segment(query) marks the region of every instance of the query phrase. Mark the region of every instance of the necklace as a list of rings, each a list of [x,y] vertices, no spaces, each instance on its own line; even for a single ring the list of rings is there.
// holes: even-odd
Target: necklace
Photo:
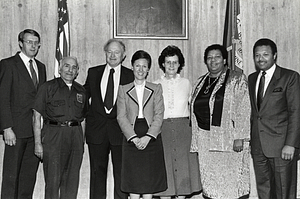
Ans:
[[[210,81],[211,80],[209,76],[208,75],[209,80],[208,78],[208,84],[204,92],[204,94],[206,94],[210,91],[209,90],[213,84],[217,81],[219,77],[217,77],[211,84]]]

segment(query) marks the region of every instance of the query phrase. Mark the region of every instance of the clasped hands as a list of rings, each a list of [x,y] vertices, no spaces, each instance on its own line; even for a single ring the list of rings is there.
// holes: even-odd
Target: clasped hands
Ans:
[[[151,139],[149,136],[144,136],[140,138],[136,137],[132,139],[132,141],[135,145],[138,150],[144,150],[147,146]]]

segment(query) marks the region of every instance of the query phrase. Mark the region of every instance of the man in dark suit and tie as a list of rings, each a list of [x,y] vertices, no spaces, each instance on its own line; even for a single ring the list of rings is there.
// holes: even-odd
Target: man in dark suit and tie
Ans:
[[[253,52],[254,60],[257,71],[249,75],[249,89],[252,109],[251,118],[251,152],[254,164],[254,169],[256,177],[257,190],[259,198],[264,199],[296,199],[297,171],[297,160],[300,137],[300,91],[299,74],[294,71],[280,67],[276,64],[277,54],[277,48],[275,43],[269,39],[264,38],[257,41],[253,48]]]
[[[38,87],[46,81],[46,72],[45,65],[39,61],[35,59],[40,47],[40,35],[34,30],[26,29],[19,33],[18,40],[21,51],[14,56],[4,59],[0,61],[0,131],[3,131],[3,137],[5,144],[5,148],[3,162],[3,170],[1,196],[2,199],[15,198],[32,198],[36,177],[36,173],[38,168],[39,160],[34,154],[34,143],[32,121],[33,114],[32,109],[37,92]]]
[[[116,102],[119,85],[124,85],[132,82],[134,78],[132,70],[122,66],[122,62],[125,58],[125,45],[120,41],[113,39],[111,39],[105,44],[104,49],[106,57],[106,64],[90,68],[88,74],[85,86],[88,100],[90,97],[90,105],[86,120],[86,140],[89,149],[90,165],[90,170],[91,174],[90,181],[90,199],[106,199],[107,165],[108,167],[109,153],[111,153],[113,167],[114,185],[114,199],[127,199],[127,195],[120,190],[121,177],[122,145],[123,135],[116,118],[117,112]]]

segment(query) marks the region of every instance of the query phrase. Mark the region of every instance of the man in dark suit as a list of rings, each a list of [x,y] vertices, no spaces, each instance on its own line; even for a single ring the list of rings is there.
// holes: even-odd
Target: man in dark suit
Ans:
[[[90,181],[90,198],[105,199],[106,195],[107,169],[110,151],[112,159],[114,182],[114,199],[124,199],[128,196],[120,190],[121,177],[122,145],[123,135],[116,118],[117,114],[116,101],[119,85],[126,85],[134,80],[133,71],[121,65],[123,60],[125,59],[125,45],[120,41],[112,39],[105,44],[104,49],[106,57],[106,64],[90,68],[88,74],[85,86],[88,100],[90,97],[90,105],[86,120],[86,140],[89,149],[90,165],[90,170],[91,174]]]
[[[300,137],[300,90],[299,75],[297,72],[280,67],[276,64],[277,52],[276,44],[272,40],[263,38],[257,41],[253,48],[254,60],[257,71],[249,76],[249,89],[252,109],[251,120],[251,152],[254,164],[254,169],[256,177],[257,190],[259,198],[264,199],[296,199],[297,167],[297,160]]]
[[[34,154],[34,145],[32,121],[33,114],[32,109],[37,92],[38,87],[46,81],[46,70],[44,64],[35,59],[40,47],[40,35],[35,31],[30,29],[26,29],[19,33],[18,40],[21,51],[14,56],[4,59],[0,61],[0,130],[3,131],[3,138],[5,143],[5,147],[3,163],[3,170],[1,196],[2,199],[15,198],[32,198],[36,177],[36,173],[38,168],[39,160]]]

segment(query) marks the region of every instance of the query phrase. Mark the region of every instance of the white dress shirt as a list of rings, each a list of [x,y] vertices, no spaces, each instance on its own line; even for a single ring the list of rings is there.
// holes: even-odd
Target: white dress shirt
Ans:
[[[154,82],[155,83],[159,83],[162,85],[163,91],[164,104],[165,106],[164,119],[170,118],[187,117],[189,116],[189,107],[188,102],[190,101],[190,97],[192,89],[192,87],[189,80],[185,78],[180,77],[178,73],[175,78],[169,79],[168,79],[164,76]]]
[[[274,73],[276,68],[276,64],[274,64],[271,68],[266,71],[264,72],[266,72],[265,77],[265,82],[263,95],[265,95],[265,93],[269,84]],[[257,76],[256,87],[256,96],[257,98],[257,94],[259,85],[260,79],[262,75],[262,69],[259,73],[258,78]]]
[[[26,56],[23,52],[20,52],[19,55],[25,65],[30,76],[32,79],[32,75],[30,71],[30,62],[29,64],[30,59],[33,60],[32,61],[34,70],[35,70],[37,77],[38,81],[39,80],[38,71],[37,65],[34,58],[31,58],[33,59],[30,58]]]
[[[144,90],[146,82],[145,80],[142,84],[139,84],[141,85],[136,84],[135,80],[134,83],[136,90],[138,100],[139,110],[138,118],[144,118],[143,113],[143,100]]]
[[[115,104],[117,97],[120,80],[121,69],[121,65],[115,66],[117,67],[112,67],[110,66],[107,64],[104,70],[102,78],[100,84],[101,90],[101,94],[103,101],[104,102],[107,86],[110,70],[112,68],[114,69],[113,77],[114,83],[114,100],[113,105]],[[108,110],[105,106],[105,110],[108,114],[110,113],[112,109]]]

